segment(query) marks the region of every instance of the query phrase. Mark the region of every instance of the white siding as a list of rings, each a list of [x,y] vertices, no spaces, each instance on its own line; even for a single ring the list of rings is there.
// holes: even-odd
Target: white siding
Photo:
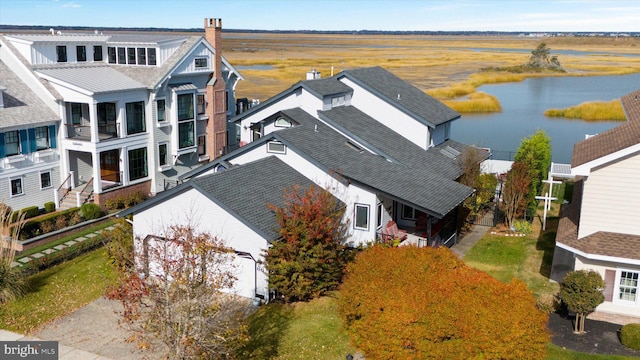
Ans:
[[[267,241],[239,220],[228,213],[196,190],[189,190],[177,196],[170,198],[159,204],[135,214],[134,219],[134,235],[138,246],[147,235],[163,236],[167,227],[175,224],[190,225],[202,232],[207,232],[224,240],[226,245],[237,251],[249,252],[257,260],[262,259],[262,254],[268,245]],[[253,297],[255,280],[254,267],[248,262],[240,258],[236,263],[242,266],[235,271],[238,278],[234,292],[247,297]],[[259,269],[258,274],[258,293],[268,295],[267,274]]]
[[[640,202],[640,152],[612,163],[604,167],[592,170],[590,175],[585,181],[584,185],[579,234],[579,238],[589,235],[598,231],[604,231],[629,234],[640,235],[640,222],[637,218],[637,213]]]
[[[0,177],[0,195],[6,204],[14,210],[18,210],[32,206],[37,206],[44,209],[44,203],[54,201],[54,191],[61,183],[58,161],[54,164],[50,163],[31,166],[27,169],[20,169],[20,172],[12,175]],[[23,195],[13,196],[11,194],[10,180],[18,178],[22,178]],[[43,189],[41,187],[40,173],[50,171],[51,177],[51,187]]]
[[[339,80],[354,89],[351,104],[382,124],[424,149],[428,148],[430,144],[428,143],[430,131],[429,128],[388,103],[379,98],[345,77]]]
[[[575,266],[575,270],[593,270],[599,273],[604,280],[605,276],[605,272],[607,269],[617,271],[616,276],[616,282],[619,282],[620,270],[635,271],[640,273],[640,267],[636,266],[631,266],[624,264],[620,264],[586,259],[580,256],[576,256]],[[635,316],[640,317],[640,293],[638,293],[635,305],[627,303],[620,303],[616,301],[616,296],[618,293],[618,288],[616,283],[613,295],[614,299],[613,301],[605,301],[595,309],[604,312],[624,315],[629,316]]]
[[[187,74],[201,72],[207,73],[207,75],[213,71],[213,54],[204,44],[200,44],[193,52],[186,56],[182,63],[179,64],[173,74],[177,75],[182,74]],[[195,58],[207,58],[207,67],[199,68],[195,68]]]

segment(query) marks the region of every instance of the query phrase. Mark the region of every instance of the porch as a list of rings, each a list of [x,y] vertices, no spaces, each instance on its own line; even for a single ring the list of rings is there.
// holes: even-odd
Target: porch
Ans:
[[[382,226],[377,233],[377,240],[382,243],[388,244],[400,240],[399,246],[413,246],[422,247],[426,246],[437,247],[443,246],[450,247],[456,244],[458,232],[457,225],[457,207],[443,218],[439,219],[416,210],[415,211],[416,216],[415,220],[407,219],[403,219],[397,225],[394,220],[389,220],[386,225]]]

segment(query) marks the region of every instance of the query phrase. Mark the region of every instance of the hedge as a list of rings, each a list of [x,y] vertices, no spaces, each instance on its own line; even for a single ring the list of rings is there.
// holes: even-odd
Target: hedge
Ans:
[[[622,327],[620,331],[620,339],[622,344],[632,349],[636,350],[640,350],[640,324],[636,323],[631,323],[633,324],[628,324]]]
[[[20,234],[20,240],[28,239],[46,232],[47,231],[43,231],[41,225],[46,222],[50,222],[55,223],[58,217],[63,217],[67,220],[75,213],[80,209],[78,208],[72,208],[66,210],[50,213],[37,218],[26,222]]]

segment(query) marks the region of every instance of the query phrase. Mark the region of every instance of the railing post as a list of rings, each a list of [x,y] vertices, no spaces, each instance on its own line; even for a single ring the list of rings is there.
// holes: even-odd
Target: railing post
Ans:
[[[82,205],[81,202],[81,194],[82,196],[81,192],[77,192],[76,195],[76,203],[77,207],[80,207]]]
[[[54,199],[55,207],[57,210],[60,206],[60,201],[58,191],[58,189],[53,189],[54,195]]]
[[[69,177],[68,184],[68,188],[72,189],[73,188],[75,187],[75,182],[74,171],[69,171],[70,176]]]

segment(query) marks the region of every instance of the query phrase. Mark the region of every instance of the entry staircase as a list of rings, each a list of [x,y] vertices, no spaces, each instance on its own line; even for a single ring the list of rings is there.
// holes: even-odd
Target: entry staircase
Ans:
[[[88,181],[88,182],[70,190],[64,195],[60,201],[59,209],[64,210],[80,206],[86,203],[93,202],[93,178]]]

